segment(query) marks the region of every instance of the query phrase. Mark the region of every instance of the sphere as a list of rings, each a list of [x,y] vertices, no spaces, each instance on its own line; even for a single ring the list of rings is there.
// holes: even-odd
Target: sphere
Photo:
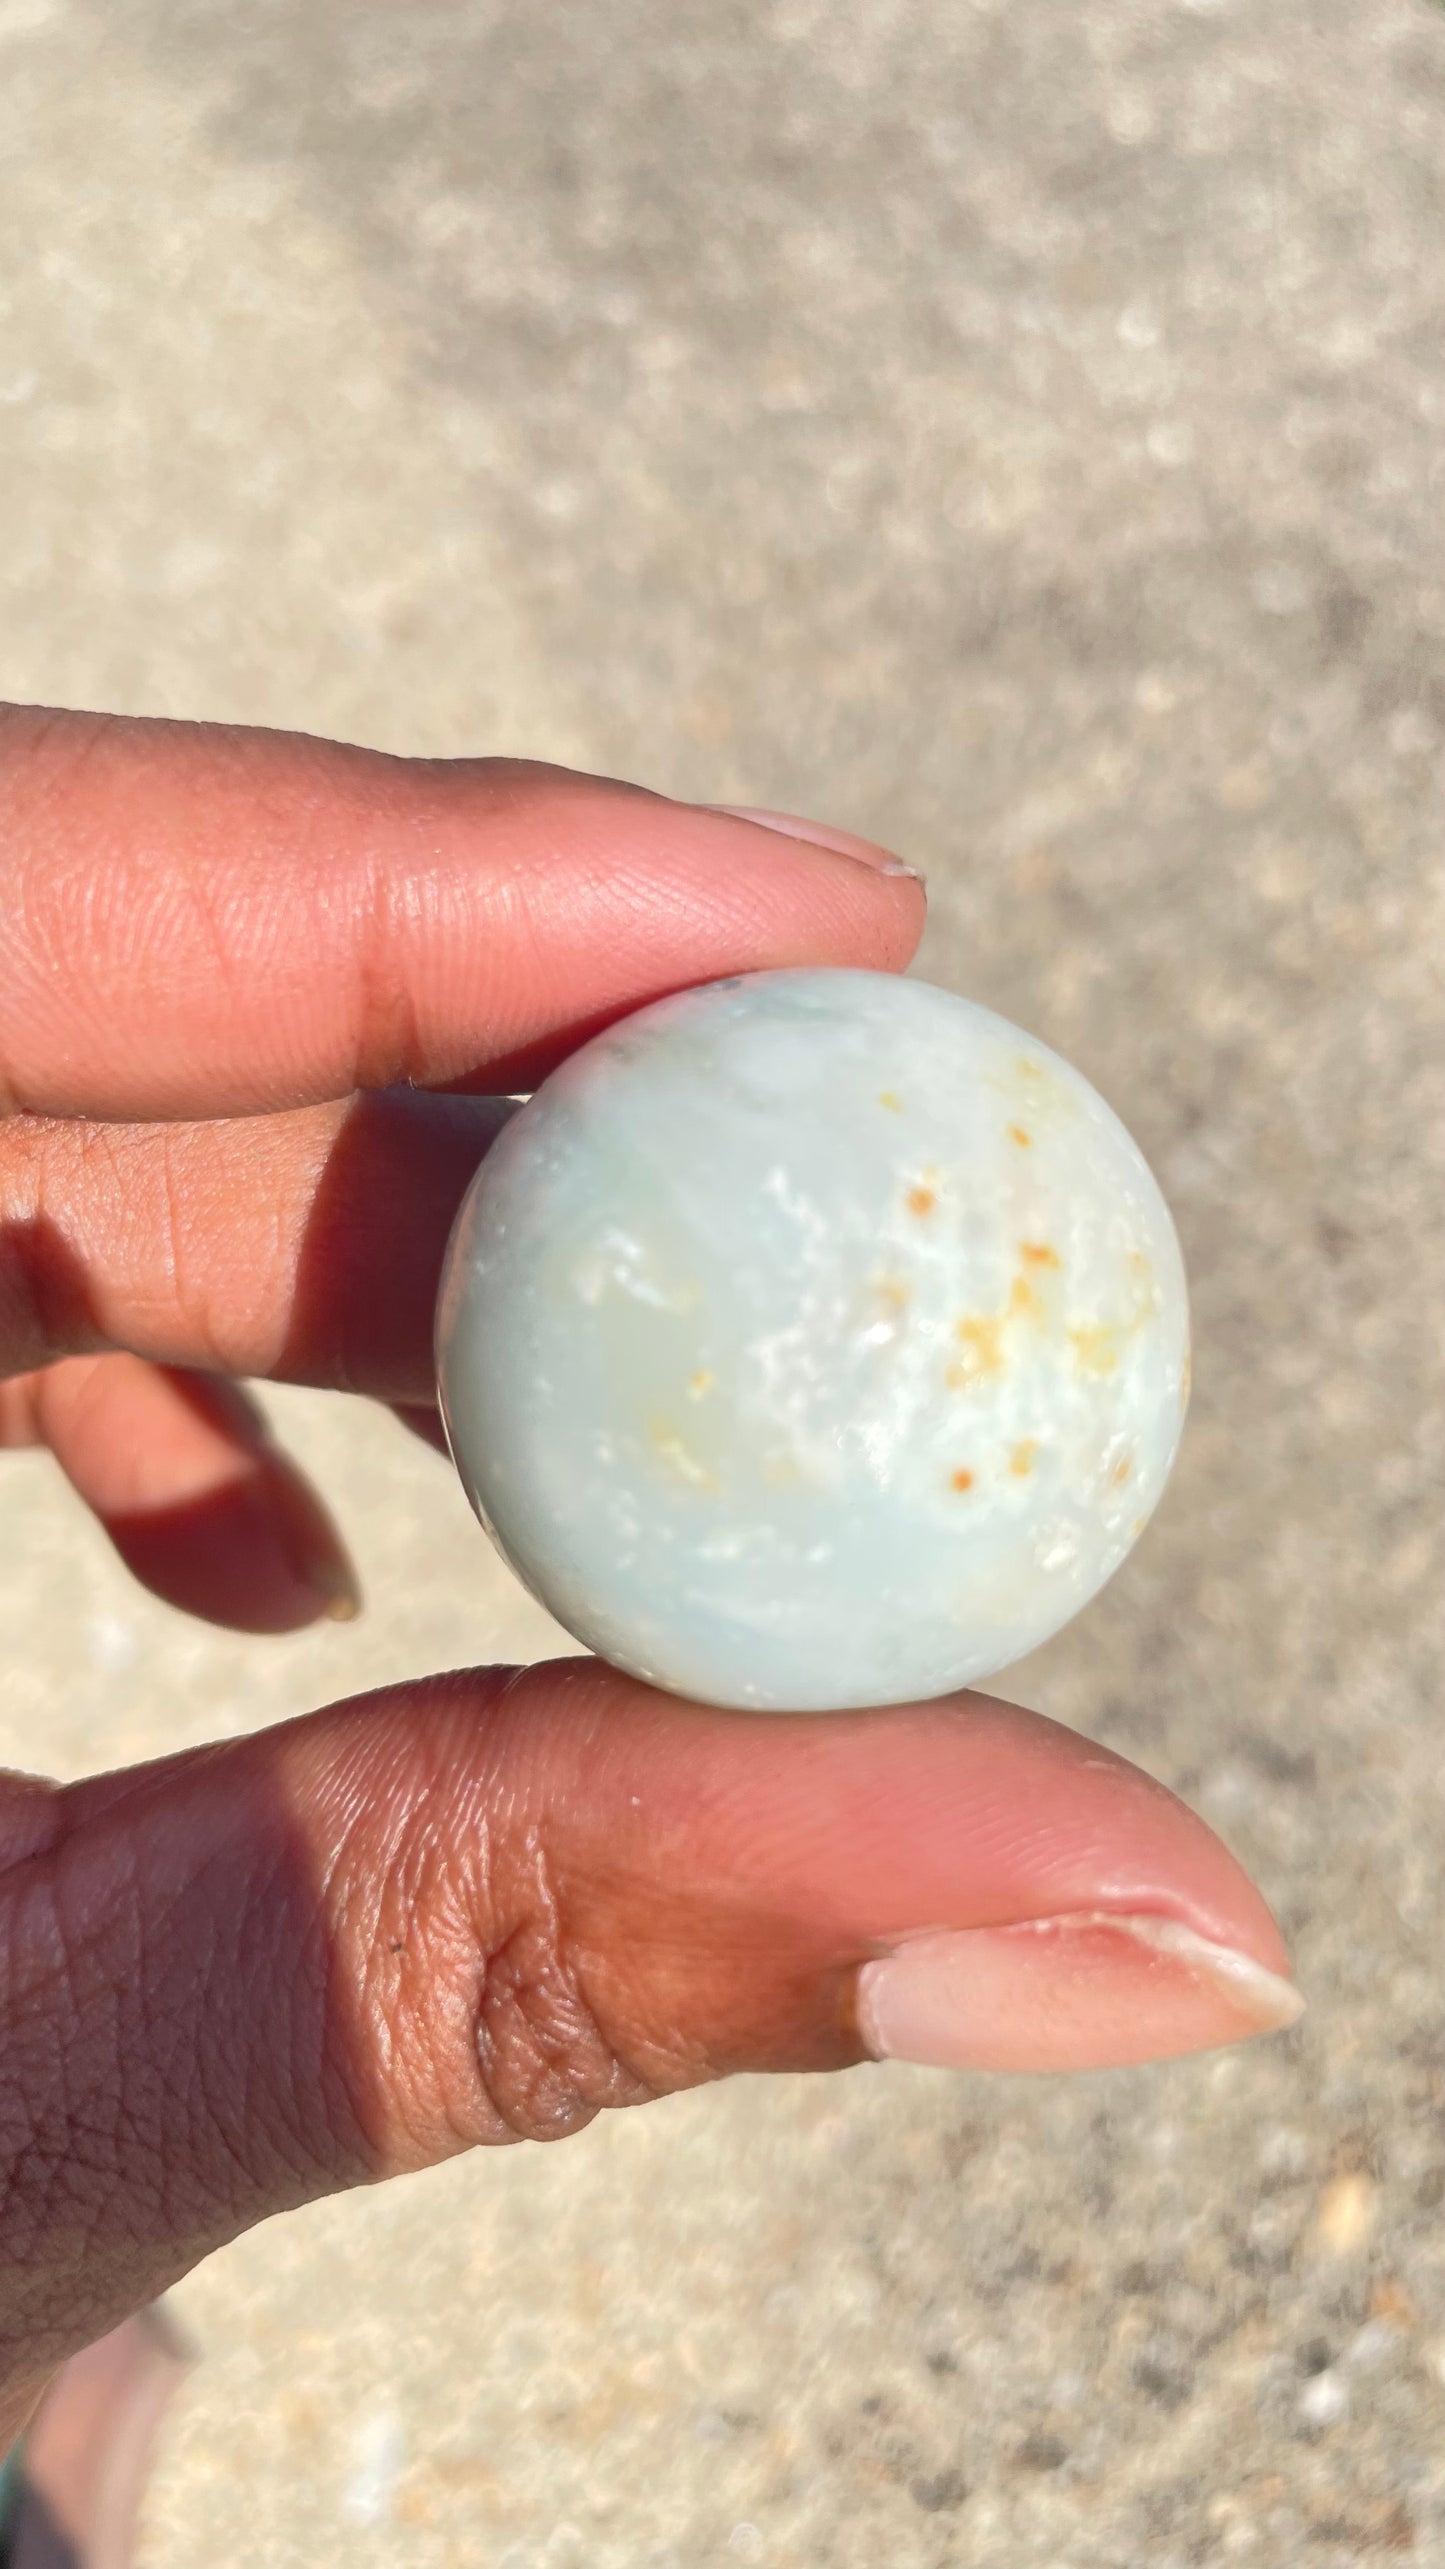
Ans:
[[[617,1666],[677,1694],[748,1710],[827,1710],[932,1697],[1000,1669],[1062,1628],[1120,1566],[1160,1498],[1177,1448],[1188,1395],[1188,1315],[1182,1256],[1164,1199],[1138,1148],[1109,1107],[1067,1062],[997,1015],[939,987],[866,971],[786,968],[720,981],[650,1005],[583,1046],[522,1107],[489,1152],[461,1208],[447,1256],[437,1317],[440,1396],[452,1450],[472,1502],[509,1564],[567,1630]]]

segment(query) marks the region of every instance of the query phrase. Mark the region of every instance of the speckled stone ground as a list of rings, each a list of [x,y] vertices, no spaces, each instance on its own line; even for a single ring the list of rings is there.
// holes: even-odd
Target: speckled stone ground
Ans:
[[[217,2258],[174,2299],[205,2355],[173,2412],[144,2525],[144,2569],[315,2569],[403,2558],[424,2568],[1167,2569],[1219,2561],[1340,2569],[1392,2554],[1445,2563],[1445,2125],[1442,2121],[1438,1324],[1443,1144],[1438,846],[1442,812],[1445,15],[1428,5],[1000,0],[597,0],[585,11],[473,1],[0,1],[0,690],[23,698],[304,725],[410,750],[508,749],[635,775],[672,791],[807,809],[891,839],[933,875],[928,971],[1033,1026],[1100,1084],[1150,1149],[1176,1208],[1194,1273],[1200,1373],[1185,1458],[1161,1518],[1116,1586],[1009,1688],[1097,1731],[1190,1795],[1258,1870],[1290,1930],[1313,2009],[1300,2033],[1249,2053],[1051,2087],[874,2071],[704,2095],[276,2224]],[[67,1773],[265,1719],[388,1675],[550,1644],[488,1557],[445,1470],[376,1415],[278,1398],[353,1536],[374,1603],[355,1629],[269,1646],[193,1631],[134,1593],[38,1461],[13,1461],[0,1484],[7,1637],[0,1754]]]

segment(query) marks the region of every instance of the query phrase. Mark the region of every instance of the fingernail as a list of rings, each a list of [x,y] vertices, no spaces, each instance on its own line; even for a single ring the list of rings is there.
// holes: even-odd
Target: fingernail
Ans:
[[[266,1476],[270,1523],[294,1578],[316,1598],[326,1618],[345,1623],[359,1616],[363,1601],[357,1575],[343,1547],[340,1535],[315,1493],[299,1477],[285,1456],[277,1456]]]
[[[335,1622],[350,1622],[360,1614],[363,1602],[359,1584],[346,1562],[315,1562],[308,1569],[308,1582],[322,1600],[325,1615]]]
[[[1297,1987],[1237,1949],[1210,1941],[1185,1925],[1156,1915],[1088,1912],[992,1928],[924,1934],[861,1969],[855,1998],[857,2029],[873,2057],[935,2066],[1034,2072],[1125,2065],[1220,2046],[1293,2025],[1306,2005]]]
[[[923,884],[926,879],[920,870],[888,851],[855,835],[808,819],[756,807],[706,805],[701,807],[855,859],[887,877],[907,879]]]
[[[316,1598],[325,1617],[337,1623],[354,1621],[362,1609],[363,1600],[358,1580],[349,1560],[324,1538],[298,1542],[293,1538],[286,1548],[293,1575]]]

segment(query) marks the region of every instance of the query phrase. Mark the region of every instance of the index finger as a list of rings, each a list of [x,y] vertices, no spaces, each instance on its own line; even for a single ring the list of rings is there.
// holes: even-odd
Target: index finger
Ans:
[[[808,961],[900,970],[914,951],[924,918],[919,882],[865,842],[832,832],[829,846],[610,780],[528,762],[491,759],[409,760],[296,734],[9,708],[0,720],[0,1109],[130,1120],[233,1115],[300,1105],[405,1081],[516,1092],[601,1023],[667,991],[735,971]]]

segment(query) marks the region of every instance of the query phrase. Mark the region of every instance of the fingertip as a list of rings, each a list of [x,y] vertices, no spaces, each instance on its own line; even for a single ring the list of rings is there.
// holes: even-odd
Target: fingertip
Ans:
[[[745,902],[737,933],[745,937],[771,933],[771,950],[757,958],[759,963],[840,965],[891,971],[903,971],[916,951],[927,916],[926,883],[920,870],[887,848],[831,824],[759,807],[684,805],[693,828],[700,821],[725,824],[730,835],[728,860],[734,894]]]
[[[926,878],[920,869],[880,844],[834,826],[767,808],[720,804],[695,807],[718,812],[789,838],[849,857],[887,879],[913,882],[926,893]]]
[[[257,1479],[257,1495],[277,1553],[296,1590],[314,1602],[308,1621],[320,1616],[335,1622],[353,1622],[362,1611],[363,1599],[358,1574],[332,1516],[311,1484],[284,1453],[274,1452],[264,1461]]]
[[[105,1520],[107,1532],[132,1575],[165,1602],[190,1615],[230,1629],[260,1635],[282,1635],[325,1620],[350,1621],[360,1614],[362,1599],[355,1571],[326,1513],[300,1477],[280,1458],[167,1506]]]
[[[40,1433],[140,1584],[178,1609],[229,1628],[256,1633],[293,1632],[322,1618],[351,1619],[362,1603],[356,1574],[329,1510],[296,1465],[273,1443],[264,1415],[237,1385],[223,1378],[152,1364],[126,1352],[60,1361],[37,1378],[36,1405]]]
[[[1023,1706],[970,1692],[929,1702],[835,1716],[748,1716],[674,1707],[655,1716],[659,1741],[636,1747],[647,1764],[654,1817],[685,1831],[697,1809],[709,1812],[708,1851],[735,1881],[756,1881],[774,1900],[794,1884],[799,1907],[842,1937],[861,1925],[880,1947],[923,1930],[1010,1925],[1051,1915],[1109,1912],[1171,1919],[1213,1944],[1243,1953],[1267,1973],[1289,1974],[1285,1943],[1264,1897],[1224,1841],[1162,1782],[1087,1736]],[[610,1675],[594,1667],[578,1692],[609,1692],[615,1755],[643,1712]]]

